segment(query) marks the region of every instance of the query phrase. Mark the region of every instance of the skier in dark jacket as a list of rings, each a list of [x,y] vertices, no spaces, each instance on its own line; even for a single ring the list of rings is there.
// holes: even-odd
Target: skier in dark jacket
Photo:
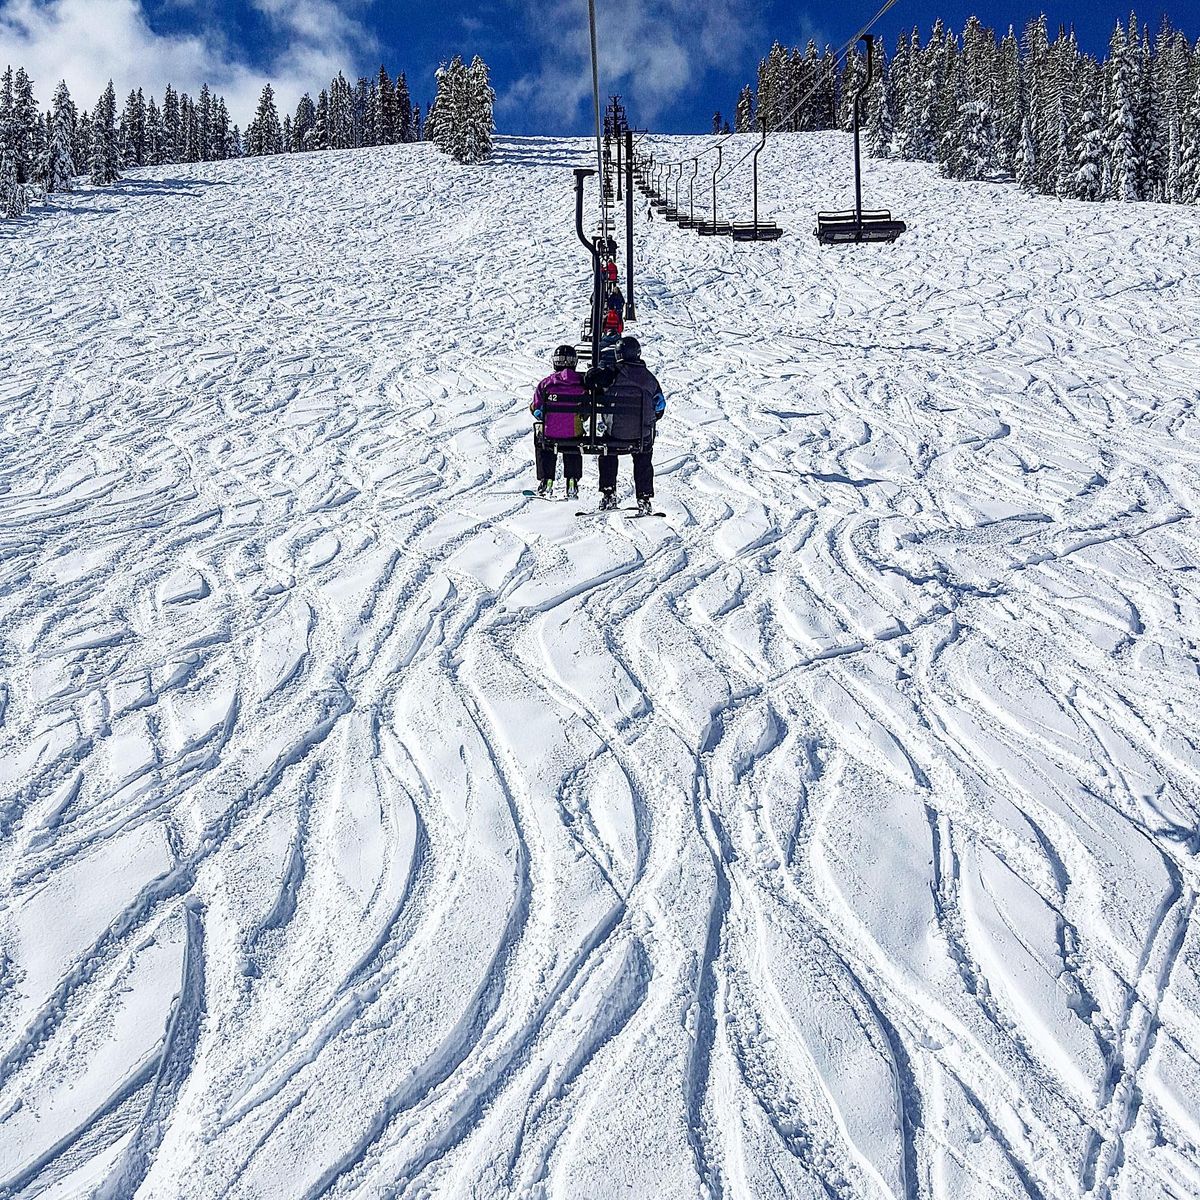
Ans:
[[[558,441],[578,437],[578,417],[576,412],[585,394],[583,380],[576,368],[577,352],[571,345],[561,345],[555,350],[552,360],[554,373],[540,381],[536,387],[529,407],[535,422],[535,459],[538,482],[538,495],[549,499],[552,493],[557,469]],[[563,445],[561,450],[568,499],[578,498],[578,486],[582,473],[582,455],[578,447]]]
[[[627,336],[618,345],[616,372],[600,367],[607,374],[594,380],[605,388],[605,397],[617,406],[608,435],[611,441],[641,442],[642,449],[632,454],[635,490],[639,513],[650,513],[653,508],[654,483],[652,456],[656,425],[667,409],[662,387],[642,361],[640,344],[635,337]],[[616,508],[616,489],[619,458],[618,454],[603,454],[599,460],[601,509]]]

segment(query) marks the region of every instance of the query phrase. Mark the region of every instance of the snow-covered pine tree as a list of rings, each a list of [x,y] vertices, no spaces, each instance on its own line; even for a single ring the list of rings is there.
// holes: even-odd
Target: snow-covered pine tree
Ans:
[[[146,165],[153,166],[163,165],[164,159],[164,142],[162,114],[153,96],[147,101],[146,116],[146,140],[145,161]]]
[[[425,140],[425,126],[421,106],[415,103],[412,107],[409,130],[410,140],[414,142]]]
[[[92,133],[91,115],[85,108],[78,113],[75,129],[75,137],[72,149],[72,157],[75,163],[77,174],[81,174],[90,169],[90,164]]]
[[[51,133],[38,170],[39,182],[47,193],[68,192],[72,189],[72,179],[78,173],[75,166],[72,149],[77,115],[65,81],[60,81],[54,94],[51,113]]]
[[[127,98],[121,114],[118,130],[118,137],[121,150],[121,163],[123,169],[136,168],[145,165],[145,131],[146,115],[144,102],[140,90],[136,91],[131,90]]]
[[[117,103],[114,86],[111,79],[93,111],[91,126],[91,153],[89,163],[89,173],[92,184],[101,186],[111,184],[120,178],[120,154],[116,116]]]
[[[1032,119],[1028,114],[1023,118],[1020,134],[1020,141],[1016,158],[1016,178],[1019,185],[1024,189],[1031,192],[1038,191],[1038,161],[1037,150],[1032,131]]]
[[[754,93],[749,85],[745,85],[739,95],[735,113],[735,127],[738,133],[742,133],[750,131],[754,124],[755,118],[755,104]]]
[[[1015,171],[1016,154],[1020,144],[1022,119],[1025,113],[1021,84],[1019,44],[1012,26],[997,47],[994,78],[994,101],[993,105],[998,164],[1001,170],[1010,173]]]
[[[0,76],[0,153],[6,153],[15,174],[16,130],[14,116],[14,72],[11,66],[7,66],[5,70]]]
[[[840,101],[837,116],[837,127],[846,130],[853,128],[853,119],[854,101],[865,75],[865,60],[855,47],[846,55],[839,81],[839,90]]]
[[[181,126],[181,115],[178,95],[169,83],[165,90],[162,110],[163,126],[163,163],[176,163],[182,160],[183,152],[183,132]]]
[[[866,151],[874,157],[885,158],[890,156],[895,133],[891,102],[885,74],[881,71],[876,77],[868,96],[867,104],[869,115],[866,133]]]
[[[219,96],[215,98],[213,110],[210,157],[215,160],[222,160],[228,157],[228,146],[230,134],[230,119],[227,104],[223,97]]]
[[[393,127],[393,142],[409,143],[421,140],[419,110],[413,105],[405,74],[401,72],[395,82],[395,123]]]
[[[331,81],[328,94],[328,128],[329,148],[337,150],[348,148],[352,145],[353,122],[352,117],[352,95],[350,85],[340,71],[337,76]]]
[[[196,104],[197,142],[197,150],[199,161],[211,161],[218,156],[214,153],[213,140],[214,110],[212,93],[208,83],[203,83]]]
[[[316,110],[311,97],[308,93],[304,93],[297,105],[292,124],[293,150],[302,151],[313,149],[314,134],[316,122]]]
[[[282,150],[282,130],[274,100],[274,90],[269,83],[264,85],[252,124],[252,130],[246,148],[247,154],[261,156],[279,154]]]
[[[399,140],[398,133],[399,123],[397,110],[395,85],[391,79],[385,65],[381,64],[376,82],[377,100],[378,105],[376,134],[379,145],[390,145]]]
[[[1108,198],[1126,201],[1139,200],[1138,183],[1143,168],[1139,158],[1139,134],[1137,118],[1135,65],[1125,35],[1119,21],[1110,42],[1108,109],[1105,120],[1105,145],[1108,164]]]
[[[0,216],[7,218],[16,218],[24,215],[27,209],[27,196],[25,185],[17,181],[16,164],[15,159],[7,147],[0,147]]]
[[[364,122],[364,145],[375,146],[383,144],[380,134],[382,124],[381,109],[381,99],[377,81],[372,80],[369,86],[366,112]]]
[[[370,106],[370,81],[363,77],[359,77],[354,88],[352,100],[352,123],[351,146],[360,147],[374,144],[371,139],[373,135],[368,126],[368,121]]]
[[[193,163],[200,161],[200,147],[199,124],[195,103],[187,93],[180,93],[180,117],[183,142],[182,151],[182,161]]]
[[[1200,204],[1200,70],[1196,70],[1190,97],[1181,124],[1179,160],[1177,189],[1180,203],[1189,204]]]
[[[496,94],[490,83],[490,72],[488,66],[480,56],[476,55],[472,60],[466,76],[467,89],[466,112],[467,134],[465,141],[465,154],[462,161],[469,163],[481,163],[491,155],[495,130],[494,109]]]
[[[283,118],[281,127],[282,141],[282,153],[288,153],[292,152],[293,146],[293,134],[292,119],[290,114],[285,113]]]
[[[325,150],[331,148],[329,128],[329,95],[327,89],[322,89],[318,96],[315,108],[315,119],[311,139],[311,148],[317,150]]]
[[[1072,140],[1074,164],[1071,193],[1077,199],[1089,201],[1101,199],[1103,146],[1102,119],[1097,102],[1100,98],[1090,86],[1083,94],[1077,112]]]

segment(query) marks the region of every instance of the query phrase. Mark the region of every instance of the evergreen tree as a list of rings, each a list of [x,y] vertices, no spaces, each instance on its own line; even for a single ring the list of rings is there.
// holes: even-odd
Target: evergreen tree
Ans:
[[[162,115],[152,95],[146,105],[145,162],[147,166],[157,166],[164,164],[164,139]]]
[[[304,151],[313,149],[314,132],[316,124],[316,109],[309,94],[305,93],[298,102],[292,125],[293,150]]]
[[[210,157],[215,160],[222,160],[229,157],[230,126],[230,118],[226,102],[223,97],[217,97],[214,102],[212,120]]]
[[[68,192],[72,189],[72,179],[77,173],[72,152],[77,114],[65,81],[61,81],[56,89],[52,103],[50,136],[38,169],[39,182],[47,193]]]
[[[398,118],[397,107],[396,89],[385,66],[381,64],[376,83],[377,102],[376,131],[377,142],[381,145],[390,145],[400,140],[399,134],[400,122]]]
[[[740,93],[735,114],[735,126],[738,132],[748,132],[753,128],[755,117],[755,101],[754,94],[750,86],[746,84]]]
[[[1138,183],[1143,168],[1138,155],[1139,144],[1136,109],[1136,85],[1135,70],[1126,39],[1118,22],[1110,46],[1109,73],[1109,106],[1105,124],[1106,155],[1108,162],[1108,197],[1125,201],[1139,200]]]
[[[120,178],[120,152],[116,119],[116,97],[111,79],[93,111],[91,126],[91,152],[89,162],[89,171],[91,182],[97,185],[111,184]]]
[[[282,129],[274,101],[274,91],[270,84],[266,84],[263,88],[253,121],[248,136],[246,150],[246,154],[261,156],[279,154],[282,150]]]
[[[26,186],[17,180],[17,176],[15,159],[7,147],[0,145],[0,214],[7,218],[16,218],[24,215],[28,206]]]
[[[315,112],[315,121],[312,140],[312,148],[322,150],[331,148],[329,128],[329,94],[323,88],[318,97]]]
[[[72,149],[72,157],[76,166],[77,174],[83,173],[85,169],[90,171],[90,167],[92,136],[92,125],[90,113],[85,109],[79,112],[76,123],[75,138]]]
[[[1074,150],[1074,167],[1071,192],[1077,199],[1092,201],[1101,199],[1103,145],[1102,122],[1098,107],[1091,96],[1086,96],[1079,109],[1073,138]]]
[[[464,155],[461,161],[468,163],[481,163],[491,155],[495,130],[494,107],[496,95],[491,85],[489,68],[481,57],[475,55],[466,75],[466,131]]]
[[[1181,124],[1179,160],[1177,189],[1180,203],[1189,204],[1200,204],[1200,71],[1197,70],[1190,99]]]
[[[292,121],[290,114],[285,114],[283,118],[281,129],[282,145],[282,152],[287,153],[292,152],[294,144]]]
[[[396,113],[393,139],[397,142],[409,143],[421,140],[421,130],[420,109],[412,103],[405,73],[401,72],[396,81],[395,92]]]
[[[169,83],[165,90],[162,112],[163,122],[163,163],[176,163],[182,160],[183,144],[179,98]]]
[[[214,150],[214,109],[211,91],[208,84],[203,83],[195,107],[196,124],[197,128],[196,147],[199,161],[210,161],[218,157]]]
[[[120,120],[118,131],[118,137],[121,150],[121,162],[124,169],[136,168],[145,165],[146,111],[143,97],[140,90],[129,92]]]

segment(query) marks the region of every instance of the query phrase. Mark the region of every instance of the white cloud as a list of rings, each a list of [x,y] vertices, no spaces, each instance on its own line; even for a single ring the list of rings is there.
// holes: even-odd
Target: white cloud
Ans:
[[[601,91],[621,91],[633,118],[642,123],[650,122],[682,92],[714,66],[726,65],[762,40],[756,0],[604,0],[597,7]],[[540,61],[537,69],[518,80],[501,96],[500,111],[532,109],[549,118],[571,123],[591,107],[590,46],[585,5],[579,0],[525,0],[526,15],[539,43]]]
[[[252,65],[217,33],[166,35],[151,30],[139,0],[0,0],[0,60],[25,67],[35,82],[40,100],[46,104],[58,79],[65,79],[77,103],[90,108],[111,77],[120,95],[140,86],[160,99],[166,83],[195,95],[204,81],[227,99],[234,120],[244,125],[251,116],[264,82],[273,83],[281,113],[293,107],[300,94],[320,87],[339,70],[350,71],[378,49],[374,39],[357,19],[332,0],[252,0],[272,30],[277,49],[262,67]]]

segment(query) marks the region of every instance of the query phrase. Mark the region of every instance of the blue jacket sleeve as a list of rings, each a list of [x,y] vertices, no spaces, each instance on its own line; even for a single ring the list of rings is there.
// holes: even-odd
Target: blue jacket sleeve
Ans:
[[[666,410],[666,401],[663,394],[660,390],[654,397],[654,403],[656,419],[661,418]]]

